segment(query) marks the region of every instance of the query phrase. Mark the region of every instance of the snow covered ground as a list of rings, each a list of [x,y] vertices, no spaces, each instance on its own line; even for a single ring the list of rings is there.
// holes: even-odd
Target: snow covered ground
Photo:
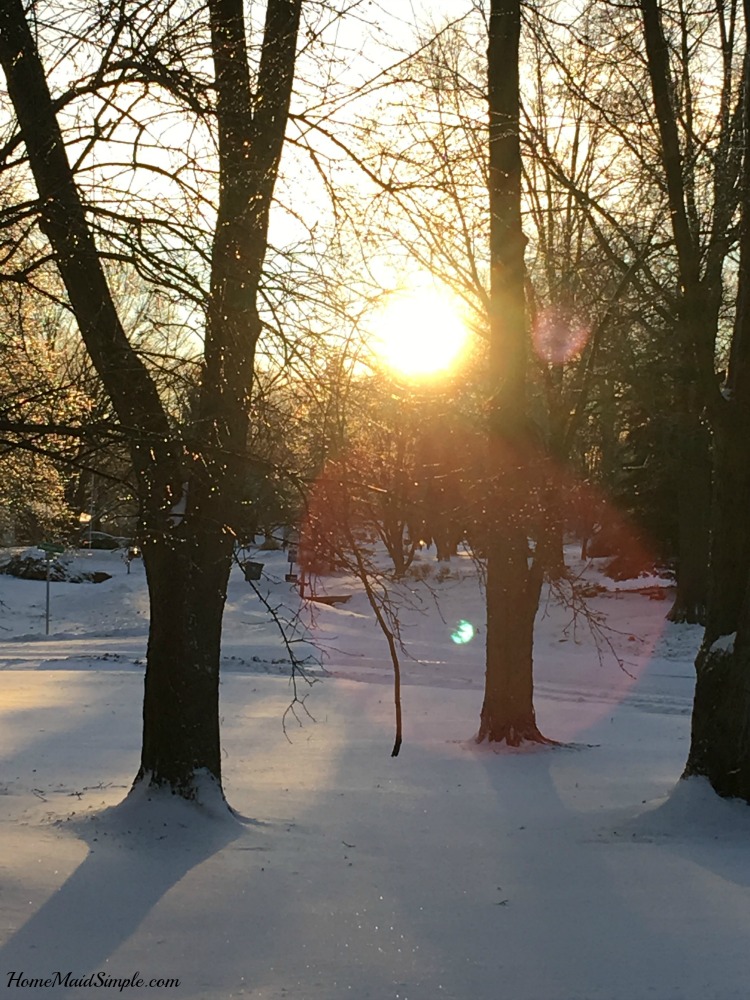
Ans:
[[[742,804],[719,801],[699,781],[677,782],[687,753],[697,628],[665,624],[667,604],[619,587],[591,599],[591,608],[607,616],[598,651],[584,623],[551,599],[540,611],[536,648],[538,713],[544,733],[567,744],[553,749],[496,752],[473,744],[482,695],[483,617],[475,573],[468,559],[457,560],[447,580],[413,584],[404,613],[405,745],[392,759],[393,711],[388,654],[363,595],[352,580],[327,581],[328,593],[353,593],[348,604],[302,609],[295,648],[300,658],[315,655],[303,626],[324,654],[300,688],[313,719],[282,718],[291,698],[288,654],[260,602],[237,569],[232,579],[226,617],[222,690],[225,790],[240,819],[215,819],[173,799],[107,809],[122,800],[138,767],[142,681],[148,614],[142,565],[134,562],[130,576],[117,553],[82,553],[79,566],[113,573],[105,584],[52,584],[50,636],[44,637],[44,583],[0,577],[0,713],[0,982],[11,995],[77,998],[94,996],[99,983],[115,995],[280,1000],[646,1000],[747,1000],[750,951],[750,811]],[[298,607],[281,554],[263,554],[267,565],[259,587],[273,606]],[[475,625],[474,641],[458,646],[449,638],[460,620]],[[21,984],[71,972],[68,987]],[[180,986],[148,986],[173,977]]]

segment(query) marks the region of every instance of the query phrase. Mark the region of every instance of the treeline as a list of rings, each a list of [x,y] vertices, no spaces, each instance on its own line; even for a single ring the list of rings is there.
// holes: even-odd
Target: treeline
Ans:
[[[233,545],[256,532],[307,521],[313,561],[356,543],[356,530],[381,538],[400,576],[420,540],[434,541],[441,559],[466,540],[487,566],[488,680],[478,737],[511,742],[540,738],[533,711],[533,623],[544,574],[563,574],[562,543],[567,531],[624,550],[628,537],[678,573],[673,620],[705,623],[689,771],[708,775],[719,792],[750,797],[747,688],[750,560],[748,431],[750,230],[748,0],[697,4],[689,0],[524,4],[514,0],[470,3],[448,24],[394,25],[390,39],[336,1],[268,0],[263,16],[223,0],[82,5],[7,0],[0,10],[0,58],[9,94],[2,104],[0,340],[0,502],[5,530],[28,536],[73,530],[82,513],[133,520],[149,571],[151,622],[140,779],[193,796],[196,774],[208,771],[219,785],[218,668],[222,616]],[[415,271],[428,272],[463,300],[476,336],[472,359],[438,388],[400,383],[368,357],[368,315]]]

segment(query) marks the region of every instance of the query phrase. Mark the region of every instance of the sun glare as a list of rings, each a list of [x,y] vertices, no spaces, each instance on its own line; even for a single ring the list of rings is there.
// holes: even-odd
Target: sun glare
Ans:
[[[446,292],[421,290],[413,293],[404,293],[393,297],[377,316],[370,344],[373,353],[381,362],[400,374],[414,378],[429,377],[446,372],[455,365],[466,348],[469,331],[461,316],[459,303]]]

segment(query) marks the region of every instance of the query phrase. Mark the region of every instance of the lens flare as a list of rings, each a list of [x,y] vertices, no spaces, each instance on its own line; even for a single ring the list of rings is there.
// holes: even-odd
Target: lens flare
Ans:
[[[475,633],[474,627],[468,620],[460,620],[457,624],[454,630],[451,634],[451,640],[456,644],[461,645],[469,643],[474,637]]]
[[[561,365],[579,356],[586,344],[591,331],[576,317],[562,309],[552,307],[540,312],[535,322],[532,333],[535,350],[540,359],[550,364]]]

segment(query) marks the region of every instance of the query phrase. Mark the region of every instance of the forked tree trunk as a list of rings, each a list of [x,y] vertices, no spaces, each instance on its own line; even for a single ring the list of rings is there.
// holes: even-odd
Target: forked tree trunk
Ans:
[[[220,177],[218,210],[212,250],[211,274],[198,421],[188,449],[172,428],[155,383],[129,341],[115,306],[68,157],[42,64],[21,0],[0,2],[0,58],[21,129],[42,208],[41,225],[51,245],[86,348],[128,436],[136,476],[151,613],[145,687],[142,763],[136,780],[170,787],[176,794],[194,798],[204,774],[221,786],[218,696],[221,625],[231,558],[231,532],[240,480],[239,464],[246,445],[250,388],[260,324],[256,304],[267,241],[269,213],[288,116],[302,0],[268,0],[257,79],[250,79],[244,6],[236,0],[208,0],[214,66]]]
[[[528,340],[525,296],[524,237],[521,220],[521,184],[519,62],[521,0],[491,0],[488,57],[490,254],[491,268],[490,311],[490,371],[493,394],[488,406],[489,460],[495,482],[488,498],[489,512],[486,585],[487,625],[485,690],[477,741],[504,742],[514,746],[525,740],[545,742],[536,725],[533,703],[533,630],[541,583],[540,568],[528,550],[528,505],[531,434],[526,409],[526,375]]]

